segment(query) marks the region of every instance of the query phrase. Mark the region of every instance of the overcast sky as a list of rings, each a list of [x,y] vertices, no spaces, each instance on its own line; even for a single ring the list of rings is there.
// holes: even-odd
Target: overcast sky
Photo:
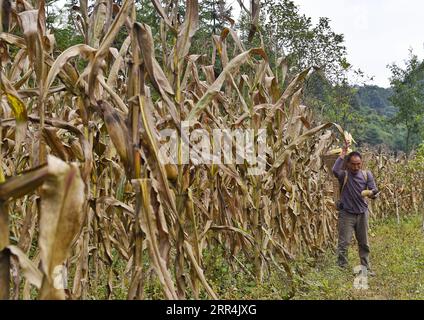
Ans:
[[[408,57],[408,51],[411,47],[420,58],[424,58],[424,0],[406,0],[402,1],[392,0],[293,0],[299,7],[301,12],[310,17],[317,23],[319,17],[328,17],[331,21],[331,26],[334,31],[345,35],[345,43],[347,48],[349,61],[353,64],[355,68],[361,68],[368,76],[375,76],[374,84],[385,87],[389,86],[390,71],[385,67],[393,62],[403,65],[403,61]]]

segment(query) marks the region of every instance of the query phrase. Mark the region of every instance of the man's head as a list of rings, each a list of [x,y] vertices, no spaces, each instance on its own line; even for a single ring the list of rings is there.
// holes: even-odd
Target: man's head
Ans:
[[[356,174],[362,169],[362,157],[360,153],[358,152],[351,152],[347,157],[346,161],[347,165],[347,168],[351,173]]]

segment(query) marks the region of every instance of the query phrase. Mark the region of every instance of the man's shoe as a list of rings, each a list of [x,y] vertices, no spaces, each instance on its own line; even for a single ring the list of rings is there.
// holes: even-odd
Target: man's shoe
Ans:
[[[369,268],[367,272],[368,276],[373,277],[375,277],[376,276],[375,272],[374,272],[371,270]]]
[[[362,266],[355,266],[353,269],[353,275],[358,276],[362,274]]]
[[[354,268],[353,273],[356,276],[361,275],[363,271],[363,266],[358,266]],[[366,274],[366,275],[370,277],[374,277],[376,276],[375,272],[370,269],[367,269]]]
[[[373,277],[377,274],[370,269],[363,266],[355,266],[353,270],[353,275],[358,276],[362,274],[364,271],[364,274],[366,269],[366,275],[372,277]]]

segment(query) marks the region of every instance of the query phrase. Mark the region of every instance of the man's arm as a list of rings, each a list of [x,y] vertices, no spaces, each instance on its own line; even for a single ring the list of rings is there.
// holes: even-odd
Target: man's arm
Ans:
[[[339,178],[337,179],[342,179],[344,174],[344,170],[342,170],[344,159],[340,157],[336,160],[336,161],[332,169],[332,171],[335,177]]]
[[[375,180],[371,172],[369,170],[367,173],[368,176],[367,181],[367,189],[372,191],[375,199],[375,197],[379,192],[379,191],[376,185]]]
[[[344,159],[347,153],[348,147],[348,146],[346,143],[345,145],[340,156],[336,161],[332,169],[333,174],[339,179],[343,178],[344,174],[344,170],[342,170],[343,166]]]

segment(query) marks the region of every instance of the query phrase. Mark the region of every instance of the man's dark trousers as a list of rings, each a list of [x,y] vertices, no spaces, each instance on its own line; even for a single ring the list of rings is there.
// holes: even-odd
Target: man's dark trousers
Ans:
[[[362,214],[352,214],[342,210],[339,211],[338,228],[338,265],[342,267],[348,267],[348,247],[351,242],[353,233],[354,231],[358,244],[359,254],[362,266],[369,268],[369,255],[370,251],[368,241],[368,223],[369,215],[368,211]]]

